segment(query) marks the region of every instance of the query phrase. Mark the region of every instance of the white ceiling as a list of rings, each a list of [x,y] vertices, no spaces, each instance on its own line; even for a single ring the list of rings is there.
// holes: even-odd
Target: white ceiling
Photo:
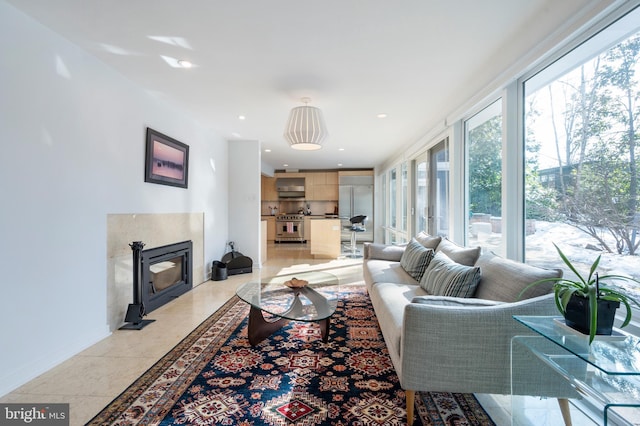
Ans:
[[[87,51],[150,92],[180,107],[228,140],[254,139],[273,152],[261,154],[264,162],[277,169],[320,169],[373,167],[419,139],[468,98],[478,91],[584,6],[595,2],[591,0],[340,0],[185,0],[6,0],[18,8]],[[329,134],[322,150],[309,152],[291,150],[282,135],[290,108],[301,105],[300,98],[307,97],[324,112]],[[176,68],[175,61],[183,58],[195,64],[191,69]],[[378,113],[386,113],[388,118],[377,118]]]

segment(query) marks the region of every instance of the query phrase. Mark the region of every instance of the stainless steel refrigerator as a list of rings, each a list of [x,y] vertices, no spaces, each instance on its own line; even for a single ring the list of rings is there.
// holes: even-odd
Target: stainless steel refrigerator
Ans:
[[[374,176],[340,176],[339,181],[339,214],[342,229],[341,236],[341,241],[350,241],[351,237],[351,231],[344,229],[350,226],[350,218],[359,215],[365,215],[368,217],[365,224],[366,232],[357,232],[357,242],[369,242],[373,241],[373,237],[374,217],[373,218],[374,204],[373,200],[374,194]]]

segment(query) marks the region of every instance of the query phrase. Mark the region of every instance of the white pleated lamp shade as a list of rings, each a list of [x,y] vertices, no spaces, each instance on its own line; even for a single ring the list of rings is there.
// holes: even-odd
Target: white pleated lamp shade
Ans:
[[[284,136],[292,148],[300,150],[316,150],[322,148],[322,143],[328,134],[321,110],[315,107],[306,105],[293,108],[290,113],[288,121],[285,129]]]

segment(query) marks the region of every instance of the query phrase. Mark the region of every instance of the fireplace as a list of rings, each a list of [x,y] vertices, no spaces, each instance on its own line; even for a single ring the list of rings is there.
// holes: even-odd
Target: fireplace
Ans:
[[[140,264],[141,270],[141,302],[144,306],[147,313],[152,311],[192,289],[193,285],[192,274],[192,241],[185,241],[179,243],[143,250],[141,254]]]
[[[133,253],[133,304],[130,304],[124,321],[133,324],[122,326],[126,329],[139,329],[153,320],[142,320],[143,316],[185,293],[193,288],[192,259],[192,241],[186,241],[154,248],[143,250],[144,243],[137,241],[130,244]]]

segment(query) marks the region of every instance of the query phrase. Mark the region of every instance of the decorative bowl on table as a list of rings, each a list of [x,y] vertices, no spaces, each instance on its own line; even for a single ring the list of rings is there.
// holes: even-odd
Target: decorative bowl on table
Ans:
[[[285,285],[291,288],[301,288],[307,285],[309,281],[303,280],[301,280],[294,277],[290,280],[284,282],[284,286]]]

